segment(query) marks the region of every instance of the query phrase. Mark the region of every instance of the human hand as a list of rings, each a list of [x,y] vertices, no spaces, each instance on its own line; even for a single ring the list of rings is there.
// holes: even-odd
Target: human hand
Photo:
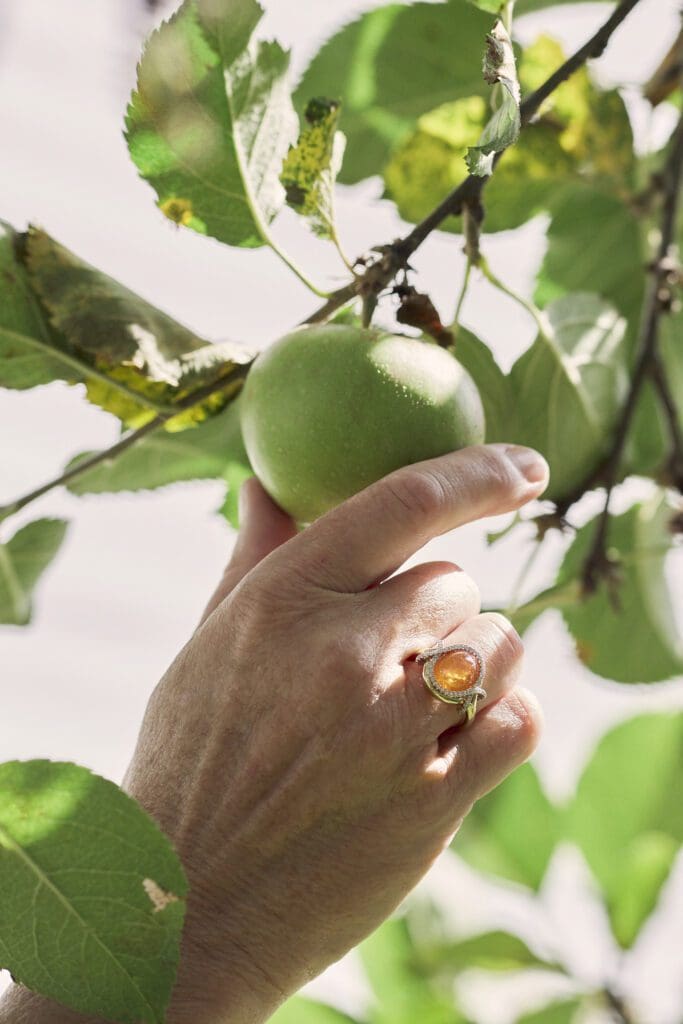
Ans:
[[[229,1020],[233,1024],[262,1023],[284,999],[363,939],[393,911],[447,845],[473,803],[529,757],[536,743],[540,716],[532,696],[514,687],[520,672],[523,645],[511,625],[500,615],[479,613],[479,592],[473,580],[451,562],[431,562],[391,575],[429,539],[475,519],[512,510],[542,493],[547,483],[547,464],[535,453],[511,445],[477,446],[401,469],[361,492],[299,533],[254,479],[243,485],[245,519],[232,559],[196,633],[179,654],[152,695],[125,785],[173,839],[187,870],[190,892],[179,975],[168,1022]],[[485,657],[487,698],[469,729],[457,729],[462,709],[436,700],[424,686],[415,655],[443,639],[475,646]]]

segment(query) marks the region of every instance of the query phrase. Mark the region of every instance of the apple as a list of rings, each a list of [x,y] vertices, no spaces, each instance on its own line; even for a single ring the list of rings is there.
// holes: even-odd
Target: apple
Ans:
[[[333,324],[298,328],[259,353],[248,374],[242,391],[240,418],[245,447],[255,473],[274,500],[300,524],[309,523],[366,486],[400,467],[484,441],[485,431],[484,411],[475,383],[453,355],[433,343],[352,325]]]

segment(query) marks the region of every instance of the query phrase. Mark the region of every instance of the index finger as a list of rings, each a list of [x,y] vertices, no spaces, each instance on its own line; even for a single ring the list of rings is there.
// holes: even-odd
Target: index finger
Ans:
[[[359,592],[388,576],[429,540],[454,528],[484,517],[512,511],[541,494],[547,485],[549,472],[545,459],[532,449],[512,445],[495,444],[473,446],[396,470],[358,493],[313,523],[289,542],[281,552],[312,582],[338,592]]]

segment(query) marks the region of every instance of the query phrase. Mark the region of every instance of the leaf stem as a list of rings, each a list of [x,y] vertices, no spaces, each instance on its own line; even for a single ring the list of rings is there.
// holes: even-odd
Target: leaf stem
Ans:
[[[372,290],[378,296],[400,271],[405,268],[411,255],[420,247],[425,240],[447,217],[460,214],[465,204],[477,204],[489,177],[469,175],[405,236],[388,245],[379,246],[374,250],[380,254],[357,279],[331,293],[324,304],[306,319],[305,324],[325,321],[339,308],[356,296],[363,296]],[[598,57],[605,49],[612,35],[641,0],[622,0],[610,16],[591,38],[566,61],[534,92],[529,95],[520,106],[521,126],[528,125],[550,94],[590,58]],[[503,153],[497,153],[493,163],[495,167]]]
[[[523,565],[513,588],[510,600],[504,614],[509,617],[516,612],[520,605],[520,597],[526,582],[536,562],[542,547],[542,542],[536,539],[533,542],[532,548]]]
[[[510,298],[527,311],[535,322],[540,333],[543,337],[547,337],[549,333],[549,326],[543,313],[534,303],[526,299],[520,294],[512,289],[494,274],[489,265],[487,260],[482,256],[479,262],[479,266],[486,279],[497,289]]]
[[[162,412],[136,430],[129,431],[113,445],[79,462],[59,475],[6,505],[0,507],[0,522],[18,512],[26,506],[58,486],[68,483],[99,464],[112,460],[142,439],[160,428],[167,422],[181,412],[191,408],[203,401],[209,396],[227,388],[231,384],[242,381],[246,376],[250,363],[238,364],[229,375],[205,385],[179,401],[170,412]]]
[[[471,259],[468,255],[464,276],[457,300],[453,321],[450,328],[455,336],[460,326],[460,318],[461,312],[471,279],[471,273],[473,264]]]
[[[592,545],[584,564],[583,581],[586,592],[592,592],[609,569],[610,564],[606,549],[611,497],[617,481],[620,464],[641,390],[653,367],[657,367],[657,353],[660,319],[663,314],[670,312],[672,296],[667,280],[670,269],[670,251],[674,243],[683,177],[683,113],[672,136],[670,152],[662,173],[662,186],[664,194],[660,239],[656,256],[650,268],[650,281],[644,304],[636,358],[629,390],[618,421],[611,450],[603,469],[603,480],[606,492],[603,509],[599,518]]]

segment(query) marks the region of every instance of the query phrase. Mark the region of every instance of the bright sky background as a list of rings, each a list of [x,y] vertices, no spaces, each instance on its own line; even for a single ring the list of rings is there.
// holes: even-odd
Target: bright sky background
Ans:
[[[0,215],[20,227],[36,221],[71,249],[213,340],[232,338],[259,349],[314,309],[315,301],[269,251],[234,251],[168,223],[156,209],[150,188],[138,178],[121,137],[122,116],[142,38],[153,21],[131,0],[4,0],[0,7]],[[64,515],[72,521],[67,541],[40,588],[33,625],[27,629],[3,628],[0,637],[0,759],[43,757],[75,761],[119,782],[132,750],[148,694],[189,634],[234,542],[232,531],[212,513],[223,497],[220,484],[183,484],[145,495],[77,499],[53,492],[28,509],[21,522],[43,515]],[[625,689],[596,679],[578,665],[559,619],[551,613],[529,635],[526,683],[538,693],[546,710],[546,731],[536,760],[545,782],[558,798],[568,793],[592,744],[609,724],[645,709],[683,707],[683,684]],[[466,869],[442,859],[422,887],[453,908],[454,926],[464,930],[513,919],[538,938],[561,935],[582,976],[597,978],[614,956],[581,863],[567,850],[556,858],[543,898],[544,910],[533,915],[521,895],[479,884]],[[8,500],[55,474],[74,453],[113,442],[117,423],[82,400],[80,390],[57,384],[27,393],[0,391],[0,501]],[[662,950],[683,946],[683,885],[672,886],[665,916],[653,927],[629,979],[647,1024],[676,1024],[683,988]],[[645,80],[678,28],[678,0],[643,0],[599,64],[601,79],[635,84]],[[316,45],[342,21],[375,4],[341,0],[306,5],[297,0],[268,0],[263,32],[293,47],[294,69],[301,69]],[[507,596],[524,553],[518,539],[486,551],[477,525],[432,544],[417,559],[454,558],[479,581],[487,604]],[[339,213],[346,250],[355,253],[399,235],[404,228],[375,180],[340,192]],[[493,345],[506,366],[534,337],[526,314],[481,282],[468,295],[463,318]],[[524,229],[487,240],[487,250],[498,276],[527,294],[544,247],[541,219]],[[451,312],[464,265],[457,237],[434,235],[413,261],[445,315]],[[605,17],[605,5],[590,3],[528,17],[519,26],[522,41],[545,29],[573,48]],[[342,279],[335,257],[285,216],[280,230],[287,247],[331,285]],[[353,955],[315,982],[313,990],[353,1010],[366,997]],[[483,988],[474,978],[470,987],[482,1024],[508,1024],[516,1009],[515,984]],[[631,87],[625,91],[641,147],[658,142],[671,124],[665,108],[653,116]],[[554,542],[529,587],[543,584],[562,547]]]

